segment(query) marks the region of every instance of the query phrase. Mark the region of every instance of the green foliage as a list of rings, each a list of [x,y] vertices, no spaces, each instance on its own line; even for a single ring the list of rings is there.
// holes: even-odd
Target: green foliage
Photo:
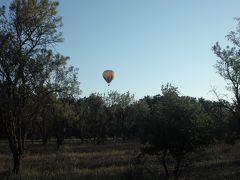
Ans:
[[[101,96],[100,95],[92,94],[87,98],[87,118],[91,135],[98,138],[98,143],[105,140],[104,139],[106,134],[106,130],[107,118],[106,118],[104,102]]]
[[[138,101],[128,106],[128,107],[125,112],[125,115],[126,119],[124,125],[126,128],[126,133],[127,137],[133,138],[138,137],[139,132],[140,130],[139,128],[142,121],[147,117],[149,112],[149,108],[147,104],[143,101]]]
[[[62,25],[61,18],[57,14],[57,8],[58,4],[56,1],[44,0],[13,0],[10,5],[8,15],[3,7],[0,11],[0,112],[1,116],[0,123],[4,126],[14,158],[14,172],[18,174],[24,147],[24,141],[28,131],[28,124],[33,123],[33,119],[37,119],[36,115],[43,107],[48,96],[55,92],[57,97],[63,99],[67,97],[75,96],[79,95],[79,83],[77,80],[77,69],[67,65],[68,57],[61,56],[58,52],[56,55],[52,49],[56,43],[62,42],[63,38],[60,29]]]
[[[110,137],[120,137],[125,138],[132,137],[136,137],[137,125],[137,119],[140,118],[140,113],[142,117],[144,112],[140,112],[141,110],[141,103],[134,102],[134,96],[129,93],[129,92],[121,94],[116,91],[108,93],[108,95],[92,94],[88,97],[78,99],[74,106],[75,112],[76,112],[77,120],[73,123],[72,132],[73,135],[82,139],[82,141],[87,140],[91,138],[97,138],[97,143],[103,142],[105,138]]]
[[[121,94],[116,91],[112,91],[107,95],[109,96],[105,96],[105,102],[108,109],[108,115],[111,116],[112,120],[113,120],[112,123],[115,133],[113,134],[118,137],[121,137],[123,141],[125,141],[128,133],[135,122],[135,118],[134,120],[130,117],[134,114],[131,113],[134,113],[132,108],[130,108],[133,103],[135,102],[134,97],[134,95],[131,95],[129,92]]]
[[[230,46],[226,46],[226,48],[222,48],[219,44],[218,41],[212,48],[212,49],[214,53],[218,58],[218,59],[215,66],[220,76],[222,76],[227,83],[227,88],[233,95],[232,102],[229,102],[218,96],[219,101],[219,105],[223,108],[227,109],[230,113],[232,113],[231,117],[228,121],[230,125],[234,123],[235,125],[240,126],[233,122],[237,120],[239,125],[240,119],[240,73],[239,75],[240,67],[240,23],[239,25],[240,19],[236,18],[238,25],[236,31],[232,31],[226,36],[228,40],[229,40],[231,44],[231,48]],[[231,134],[230,132],[228,137],[232,137],[230,141],[233,142],[240,137],[239,134],[239,127],[238,130],[232,128],[232,132]]]
[[[154,104],[151,103],[152,106],[149,114],[141,125],[140,129],[141,129],[140,137],[142,144],[146,147],[143,147],[142,152],[148,154],[156,155],[157,156],[162,154],[163,158],[162,162],[165,167],[165,159],[167,154],[174,158],[176,162],[175,172],[175,176],[178,176],[179,166],[181,161],[183,161],[186,155],[192,152],[194,152],[199,148],[207,146],[212,140],[210,132],[211,128],[210,124],[211,120],[209,116],[205,113],[202,107],[195,98],[188,97],[184,96],[180,96],[176,88],[169,84],[162,87],[162,95],[160,96],[153,97],[152,100]],[[166,170],[166,175],[168,176],[167,168]]]
[[[80,136],[82,139],[87,138],[97,138],[97,143],[103,142],[105,138],[106,134],[107,122],[108,124],[105,105],[102,97],[98,94],[91,94],[88,98],[79,99],[77,105],[78,119],[76,123],[77,123],[79,131]]]

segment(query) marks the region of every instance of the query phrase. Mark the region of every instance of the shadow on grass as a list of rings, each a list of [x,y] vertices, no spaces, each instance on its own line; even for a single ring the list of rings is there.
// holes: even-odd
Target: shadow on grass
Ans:
[[[203,179],[216,180],[220,180],[227,179],[225,180],[232,179],[240,179],[240,160],[228,161],[230,160],[221,161],[217,161],[217,160],[214,162],[205,162],[203,165],[191,168],[191,172],[192,173],[188,174],[189,172],[184,172],[184,176],[189,176],[193,179]]]

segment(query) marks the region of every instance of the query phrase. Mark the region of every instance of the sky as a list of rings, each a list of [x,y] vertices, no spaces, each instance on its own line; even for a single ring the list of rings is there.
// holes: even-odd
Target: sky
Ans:
[[[168,82],[177,87],[181,94],[196,97],[202,97],[213,100],[217,98],[211,91],[212,87],[217,88],[218,93],[226,93],[225,87],[226,83],[217,73],[214,67],[217,59],[212,50],[212,46],[218,41],[224,48],[228,43],[225,37],[230,31],[236,29],[237,23],[234,17],[240,17],[240,0],[234,0],[134,0],[59,0],[60,4],[58,8],[59,14],[63,19],[63,25],[62,30],[65,41],[57,46],[55,50],[62,54],[70,57],[70,64],[79,68],[79,74],[80,88],[82,91],[81,97],[87,96],[92,93],[106,93],[110,91],[116,91],[123,93],[128,91],[138,99],[142,98],[147,95],[153,96],[161,93],[161,85],[168,83]],[[110,86],[102,79],[102,72],[107,69],[116,71],[116,77],[112,82]],[[0,0],[4,5],[11,0]]]

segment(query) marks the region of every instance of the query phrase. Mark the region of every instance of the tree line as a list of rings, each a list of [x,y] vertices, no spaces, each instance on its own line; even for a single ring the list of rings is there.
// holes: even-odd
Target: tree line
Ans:
[[[134,100],[134,95],[128,92],[120,94],[116,91],[112,91],[107,94],[92,94],[87,97],[74,99],[75,98],[58,98],[56,94],[52,94],[47,97],[41,107],[32,119],[25,120],[26,124],[24,133],[25,137],[23,142],[27,140],[32,142],[41,140],[45,146],[52,137],[56,142],[57,150],[63,144],[65,138],[81,139],[81,143],[90,143],[101,144],[109,140],[116,143],[123,143],[129,140],[134,140],[139,141],[142,145],[140,150],[141,152],[136,158],[140,160],[145,155],[154,155],[163,166],[167,177],[170,177],[167,158],[173,158],[175,163],[174,176],[179,177],[180,167],[184,165],[186,157],[197,150],[206,147],[210,144],[222,141],[233,144],[239,135],[237,123],[231,112],[219,105],[219,101],[213,101],[186,96],[181,96],[177,88],[169,84],[162,86],[161,94],[153,96],[147,96],[138,100]],[[6,131],[2,126],[1,138],[8,138]],[[23,143],[22,148],[26,148]]]

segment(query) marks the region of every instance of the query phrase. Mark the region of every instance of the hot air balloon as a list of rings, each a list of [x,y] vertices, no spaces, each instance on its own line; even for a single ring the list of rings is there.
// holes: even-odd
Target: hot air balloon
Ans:
[[[114,79],[115,75],[116,75],[114,71],[110,70],[105,70],[102,75],[105,80],[108,84],[109,87],[111,81]]]

